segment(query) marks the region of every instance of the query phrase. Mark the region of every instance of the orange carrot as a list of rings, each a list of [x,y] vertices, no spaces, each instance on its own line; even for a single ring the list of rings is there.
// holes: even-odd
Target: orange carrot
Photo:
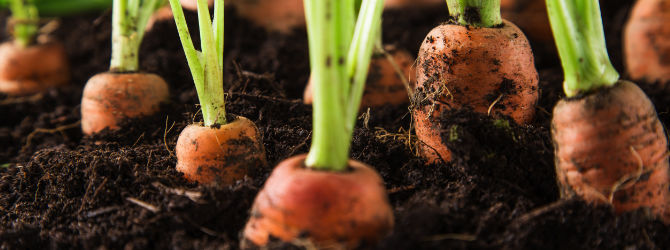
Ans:
[[[409,82],[410,86],[413,85],[414,78],[411,70],[414,60],[410,54],[405,50],[396,50],[389,52],[394,62],[392,62],[383,54],[373,56],[370,66],[370,71],[361,102],[361,107],[377,107],[385,105],[401,105],[409,102],[405,81]],[[313,100],[312,85],[311,77],[304,92],[303,101],[306,104],[312,104]],[[402,79],[395,67],[397,66],[402,73],[409,76],[408,79]],[[393,65],[395,62],[396,66]]]
[[[176,169],[184,174],[184,177],[188,180],[205,184],[210,183],[232,184],[237,180],[241,180],[249,171],[266,165],[265,151],[261,139],[261,135],[254,123],[246,118],[238,116],[235,121],[216,127],[207,127],[199,125],[190,125],[183,130],[179,136],[176,147],[176,153],[178,160]]]
[[[353,249],[365,242],[376,242],[389,233],[393,226],[393,212],[388,202],[383,182],[377,173],[370,167],[360,162],[349,160],[349,170],[343,173],[308,169],[304,163],[307,155],[300,155],[285,160],[277,166],[256,198],[251,211],[251,216],[244,230],[244,239],[257,246],[265,246],[272,237],[287,242],[307,235],[318,246],[340,246],[346,249]]]
[[[41,92],[49,88],[62,86],[68,83],[70,79],[69,65],[67,59],[64,47],[60,42],[50,42],[24,47],[12,42],[7,42],[0,45],[0,92],[10,95],[28,95]]]
[[[655,213],[663,214],[667,205],[669,176],[668,167],[667,141],[663,126],[659,121],[654,107],[645,94],[633,83],[622,81],[612,88],[604,89],[583,97],[560,101],[555,108],[552,123],[553,138],[555,143],[557,170],[563,196],[578,195],[590,203],[605,204],[611,203],[618,213],[629,211],[642,207],[650,207]]]
[[[624,52],[626,67],[628,73],[632,79],[639,80],[645,80],[649,82],[658,82],[664,86],[670,79],[670,27],[667,26],[670,21],[670,2],[657,0],[638,0],[634,7],[629,20],[624,31]]]
[[[87,83],[84,89],[81,106],[82,120],[82,129],[85,134],[94,134],[106,128],[115,129],[119,129],[119,124],[123,119],[132,118],[153,114],[159,110],[160,104],[166,102],[169,96],[167,83],[157,75],[140,73],[101,73],[91,78]]]
[[[619,75],[611,64],[606,48],[598,0],[548,0],[547,6],[565,74],[564,88],[568,98],[560,101],[554,109],[552,124],[552,137],[554,142],[557,175],[562,197],[577,196],[592,204],[611,204],[617,214],[642,208],[647,208],[670,224],[669,199],[669,164],[666,134],[652,103],[640,88],[633,83],[619,80]]]
[[[443,126],[440,114],[446,110],[468,108],[478,113],[508,116],[520,124],[526,124],[533,120],[535,110],[534,106],[538,99],[538,74],[534,66],[533,54],[525,36],[513,23],[499,19],[500,12],[498,8],[498,22],[482,27],[474,27],[455,24],[443,24],[434,29],[428,34],[421,47],[418,58],[417,75],[413,109],[413,113],[416,133],[422,144],[422,156],[432,163],[440,160],[446,162],[451,161],[451,154],[441,136]],[[450,11],[456,11],[456,6],[450,6]]]
[[[305,23],[305,19],[302,0],[231,0],[230,5],[234,6],[239,16],[246,18],[256,25],[264,28],[269,31],[274,31],[282,33],[288,33],[297,28],[304,27]]]

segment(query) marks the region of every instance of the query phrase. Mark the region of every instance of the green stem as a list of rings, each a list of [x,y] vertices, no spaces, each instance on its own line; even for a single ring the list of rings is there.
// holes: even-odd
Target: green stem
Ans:
[[[366,0],[362,2],[360,14],[355,19],[355,2],[351,0],[305,0],[305,8],[308,26],[309,45],[314,97],[313,110],[313,125],[312,144],[305,163],[310,168],[333,171],[345,171],[348,165],[349,153],[351,140],[365,81],[369,68],[370,59],[375,41],[375,36],[379,33],[383,3],[379,0]]]
[[[598,88],[615,85],[619,78],[619,74],[612,65],[607,52],[599,4],[598,0],[547,0],[547,6],[548,12],[565,75],[564,88],[566,95],[570,97],[589,92]]]
[[[34,3],[38,10],[41,15],[46,16],[62,16],[74,14],[89,11],[99,10],[103,10],[108,8],[112,6],[112,0],[34,0]],[[10,2],[15,0],[0,0],[0,8],[5,8],[10,5]]]
[[[212,22],[206,0],[198,0],[198,17],[199,21],[202,52],[197,51],[194,46],[185,18],[184,13],[179,0],[170,0],[170,5],[172,9],[182,45],[187,59],[196,88],[202,111],[205,126],[212,126],[216,124],[222,125],[227,124],[225,108],[225,101],[223,89],[223,74],[224,14],[224,0],[215,0],[214,15],[214,19]]]
[[[162,5],[162,0],[114,0],[113,4],[112,21],[112,53],[110,67],[110,71],[122,73],[131,72],[137,72],[139,69],[139,49],[145,33],[145,28],[148,21],[157,8]]]
[[[500,8],[500,0],[447,0],[447,2],[450,14],[453,18],[457,19],[461,25],[465,25],[488,28],[495,27],[502,24],[502,20]]]
[[[12,21],[14,22],[13,29],[13,35],[17,44],[22,47],[27,47],[34,43],[37,34],[39,30],[39,14],[32,0],[11,0],[10,7],[12,14]]]

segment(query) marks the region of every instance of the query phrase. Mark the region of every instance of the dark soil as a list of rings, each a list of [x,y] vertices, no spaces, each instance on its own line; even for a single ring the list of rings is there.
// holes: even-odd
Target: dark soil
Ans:
[[[262,132],[269,165],[231,186],[204,186],[185,182],[175,168],[174,147],[180,130],[199,119],[194,89],[173,21],[160,22],[147,35],[141,51],[141,65],[144,70],[163,76],[170,85],[172,97],[159,114],[139,120],[127,120],[121,131],[106,131],[96,136],[83,136],[78,125],[81,90],[88,78],[107,69],[110,55],[110,13],[62,19],[55,36],[65,42],[74,71],[72,86],[25,98],[0,97],[0,187],[0,247],[4,249],[50,248],[81,249],[105,248],[110,249],[183,249],[236,248],[253,199],[274,165],[283,159],[308,151],[311,132],[311,109],[299,100],[309,75],[306,37],[303,30],[297,30],[291,35],[269,34],[239,18],[230,7],[226,15],[225,84],[229,113],[245,116],[255,122]],[[670,228],[640,211],[615,216],[609,207],[593,208],[576,199],[560,200],[554,174],[553,149],[549,132],[550,111],[562,95],[562,72],[555,55],[547,51],[536,53],[542,92],[536,121],[531,126],[519,126],[508,120],[496,120],[466,111],[446,113],[458,136],[450,144],[457,154],[453,163],[427,166],[415,154],[415,137],[408,133],[411,119],[406,106],[374,108],[360,118],[352,147],[351,157],[376,167],[384,179],[396,214],[395,231],[378,245],[378,249],[538,249],[608,249],[613,248],[670,249]],[[384,38],[387,43],[416,52],[425,35],[434,26],[446,20],[446,6],[385,12]],[[621,29],[633,0],[603,1],[608,47],[616,67],[622,72]],[[670,99],[664,90],[641,83],[653,99],[664,124],[670,122]],[[194,13],[187,13],[190,24],[196,24]],[[275,248],[287,248],[296,246],[281,245]]]

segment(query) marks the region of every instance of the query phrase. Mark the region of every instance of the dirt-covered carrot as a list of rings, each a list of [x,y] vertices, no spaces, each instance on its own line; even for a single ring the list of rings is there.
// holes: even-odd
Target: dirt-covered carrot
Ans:
[[[638,0],[634,7],[624,31],[624,47],[625,63],[627,71],[631,78],[635,80],[644,80],[650,82],[658,82],[663,89],[670,80],[670,25],[670,1],[660,0]]]
[[[525,36],[515,25],[501,18],[500,7],[500,0],[483,1],[477,0],[448,0],[450,14],[455,21],[437,27],[428,34],[419,50],[417,69],[417,81],[413,103],[413,113],[416,133],[422,145],[422,155],[431,163],[438,161],[451,161],[451,153],[442,139],[443,123],[441,115],[446,110],[467,108],[479,113],[509,117],[520,124],[527,124],[533,119],[538,98],[538,74],[535,68],[533,54]]]
[[[176,169],[184,174],[186,179],[204,184],[215,183],[227,185],[243,178],[249,171],[267,164],[261,135],[255,124],[246,118],[230,116],[234,119],[227,119],[223,86],[224,13],[224,0],[214,0],[214,19],[210,18],[209,9],[206,0],[197,0],[201,43],[201,52],[195,49],[179,0],[170,0],[170,5],[172,9],[181,40],[196,87],[204,122],[200,124],[194,124],[187,126],[181,133],[176,144],[177,162]]]
[[[359,18],[355,20],[354,0],[305,0],[305,7],[307,19],[314,94],[314,127],[312,143],[308,155],[299,155],[284,161],[277,166],[257,196],[251,211],[251,216],[244,230],[245,247],[266,245],[272,238],[287,242],[303,237],[314,243],[316,247],[335,246],[345,249],[354,249],[364,244],[373,244],[390,232],[393,226],[393,212],[388,202],[382,179],[370,166],[349,159],[350,144],[375,40],[374,36],[379,30],[383,5],[381,0],[363,0]]]
[[[617,213],[643,208],[648,208],[657,215],[662,216],[667,213],[668,199],[668,168],[667,139],[654,107],[646,95],[634,83],[619,80],[619,75],[613,67],[607,54],[598,0],[547,0],[548,9],[565,75],[564,88],[567,98],[559,102],[553,111],[552,130],[555,149],[557,176],[563,197],[577,195],[592,204],[611,204]],[[666,222],[670,221],[666,214]]]
[[[542,43],[553,47],[553,38],[546,9],[546,5],[544,0],[501,0],[502,17],[519,26],[531,41]]]
[[[112,54],[110,70],[92,77],[87,83],[84,89],[81,106],[82,131],[86,134],[93,134],[107,128],[112,129],[118,129],[120,122],[124,119],[153,114],[159,110],[161,103],[166,102],[169,96],[167,83],[161,77],[153,74],[139,72],[139,49],[145,33],[144,28],[151,15],[161,4],[161,0],[114,0],[112,15]]]
[[[10,0],[9,5],[12,15],[9,21],[10,31],[14,39],[0,45],[0,92],[9,95],[28,95],[42,92],[49,88],[61,86],[67,84],[70,79],[69,65],[64,47],[61,43],[50,38],[42,39],[37,39],[40,21],[37,9],[32,0]]]
[[[303,0],[230,0],[230,5],[236,8],[238,15],[247,19],[256,25],[264,28],[269,31],[273,31],[283,33],[290,33],[296,28],[302,28],[305,24],[305,19],[303,7]]]

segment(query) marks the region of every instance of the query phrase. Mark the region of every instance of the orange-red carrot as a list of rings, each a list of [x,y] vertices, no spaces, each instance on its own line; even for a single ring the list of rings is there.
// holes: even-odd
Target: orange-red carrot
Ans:
[[[670,79],[670,25],[670,1],[648,0],[638,0],[632,12],[624,31],[624,52],[626,68],[628,73],[632,79],[639,80],[645,80],[649,82],[658,82],[664,87]]]
[[[533,54],[526,38],[520,30],[512,22],[504,21],[500,27],[486,28],[469,27],[453,24],[445,24],[437,27],[428,34],[421,47],[418,58],[417,73],[417,81],[414,98],[413,113],[416,133],[422,144],[422,155],[431,163],[441,160],[447,162],[451,160],[451,154],[441,136],[443,126],[440,114],[446,110],[468,108],[478,113],[509,116],[520,124],[527,124],[533,119],[538,98],[538,74],[535,68]]]
[[[633,83],[622,81],[612,88],[603,89],[589,95],[560,101],[555,108],[552,123],[552,129],[556,155],[557,173],[563,196],[578,195],[590,203],[603,204],[611,203],[618,213],[634,210],[641,207],[648,207],[658,214],[664,214],[665,208],[668,204],[669,172],[667,141],[663,126],[658,119],[655,109],[642,90]]]
[[[405,82],[412,86],[415,79],[414,75],[411,69],[414,60],[407,50],[398,50],[390,51],[393,61],[392,63],[385,55],[377,55],[372,57],[368,77],[361,102],[361,107],[377,107],[385,105],[399,105],[409,103],[409,99]],[[304,92],[303,101],[306,104],[312,104],[313,100],[312,85],[311,77]],[[399,75],[398,70],[402,72],[403,76]],[[397,71],[393,63],[398,67]]]
[[[215,127],[207,127],[195,124],[187,126],[180,134],[176,146],[177,164],[176,169],[184,174],[185,179],[203,184],[218,183],[226,185],[242,179],[252,170],[266,165],[266,159],[261,134],[253,122],[244,117],[238,116],[235,121]]]
[[[6,42],[0,45],[0,92],[6,94],[15,96],[35,94],[43,91],[49,88],[62,86],[70,82],[70,72],[69,65],[65,51],[64,46],[58,42],[52,41],[40,44],[36,44],[26,47],[20,46],[13,42]]]
[[[247,244],[252,243],[257,246],[265,246],[273,237],[286,242],[306,235],[318,246],[336,245],[346,249],[354,249],[362,244],[376,242],[390,232],[394,223],[392,210],[387,199],[384,183],[375,170],[363,163],[349,160],[349,170],[345,172],[337,172],[323,171],[306,168],[304,164],[306,155],[300,155],[285,160],[276,167],[255,200],[249,220],[244,230],[244,238]]]
[[[159,110],[161,103],[167,102],[169,95],[167,83],[160,77],[154,74],[136,73],[101,73],[91,78],[87,83],[84,89],[81,106],[82,120],[82,129],[85,134],[91,134],[99,132],[106,128],[115,129],[119,128],[119,123],[124,119],[131,118],[153,114]]]
[[[234,6],[239,16],[246,18],[256,25],[264,28],[269,31],[274,31],[284,33],[288,33],[297,28],[304,27],[305,23],[305,19],[302,0],[232,0],[228,3],[233,6]]]

